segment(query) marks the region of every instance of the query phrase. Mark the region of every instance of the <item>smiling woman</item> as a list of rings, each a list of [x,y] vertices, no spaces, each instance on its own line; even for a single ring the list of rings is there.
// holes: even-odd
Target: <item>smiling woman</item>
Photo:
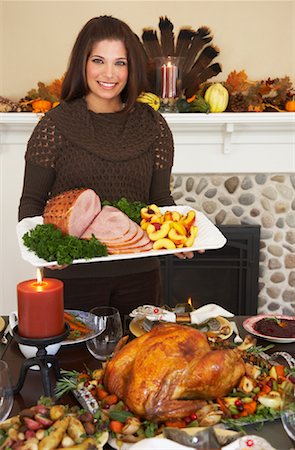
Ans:
[[[19,219],[44,215],[44,209],[49,199],[61,194],[82,188],[91,189],[100,197],[101,201],[115,202],[124,197],[130,202],[167,206],[175,204],[170,192],[170,179],[174,151],[172,134],[164,118],[149,106],[136,101],[140,93],[147,90],[146,75],[146,57],[141,43],[129,26],[120,20],[109,16],[101,16],[89,20],[79,33],[73,48],[69,64],[62,87],[61,104],[47,112],[37,125],[28,143],[24,184],[19,211]],[[132,260],[81,264],[44,269],[45,276],[63,279],[65,308],[88,311],[99,304],[116,307],[123,316],[142,304],[152,303],[156,305],[161,303],[160,266],[159,260],[155,257]],[[87,212],[82,211],[77,219],[80,223]]]

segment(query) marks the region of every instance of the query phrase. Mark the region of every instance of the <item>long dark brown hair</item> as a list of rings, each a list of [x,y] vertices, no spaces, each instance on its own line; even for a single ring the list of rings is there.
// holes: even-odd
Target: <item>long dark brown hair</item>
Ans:
[[[61,98],[66,101],[82,97],[88,93],[88,88],[86,78],[86,64],[94,44],[99,41],[106,40],[119,40],[123,42],[126,48],[128,63],[128,81],[121,95],[122,100],[125,104],[124,111],[130,111],[133,107],[138,95],[147,88],[146,69],[146,59],[144,50],[140,41],[127,24],[122,21],[111,16],[101,16],[90,19],[83,27],[78,35],[71,53],[69,64],[62,86]]]

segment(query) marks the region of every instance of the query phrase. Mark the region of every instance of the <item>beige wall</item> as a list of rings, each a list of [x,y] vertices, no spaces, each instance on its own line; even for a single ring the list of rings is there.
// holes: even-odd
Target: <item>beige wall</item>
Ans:
[[[77,34],[87,20],[100,14],[110,14],[127,22],[139,36],[144,27],[158,28],[159,16],[166,15],[173,22],[176,35],[181,26],[190,25],[194,28],[205,25],[210,27],[214,36],[213,43],[220,48],[220,56],[215,60],[222,64],[223,72],[217,79],[225,79],[231,70],[246,70],[250,78],[254,80],[264,78],[289,75],[295,82],[295,22],[294,18],[295,2],[282,0],[256,1],[197,1],[72,1],[28,1],[0,0],[0,94],[17,100],[26,94],[28,90],[36,86],[38,81],[48,83],[62,75],[66,68],[69,54]]]

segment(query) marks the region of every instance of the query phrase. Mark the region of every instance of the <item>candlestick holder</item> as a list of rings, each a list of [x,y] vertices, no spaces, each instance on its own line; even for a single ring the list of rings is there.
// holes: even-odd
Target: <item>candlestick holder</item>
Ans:
[[[176,103],[181,94],[181,64],[183,58],[172,56],[168,56],[166,57],[159,57],[155,58],[156,70],[156,78],[157,94],[161,100],[160,112],[178,112]]]
[[[52,397],[52,390],[49,375],[49,370],[52,368],[57,380],[60,376],[60,370],[58,360],[55,355],[48,355],[46,349],[47,346],[63,341],[68,335],[70,331],[69,325],[65,323],[65,327],[64,332],[59,335],[47,338],[26,338],[19,335],[18,326],[15,326],[12,331],[15,341],[20,344],[37,347],[37,351],[36,356],[26,359],[23,363],[20,372],[19,378],[16,384],[12,389],[14,394],[19,393],[23,386],[29,368],[35,365],[39,366],[42,379],[42,382],[45,396]]]

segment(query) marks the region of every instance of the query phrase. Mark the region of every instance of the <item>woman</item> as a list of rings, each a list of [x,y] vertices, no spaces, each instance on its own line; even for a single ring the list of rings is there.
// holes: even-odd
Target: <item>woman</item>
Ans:
[[[23,189],[19,209],[19,220],[25,217],[42,215],[46,201],[60,192],[81,187],[92,188],[104,200],[115,201],[125,196],[130,201],[139,200],[148,204],[154,203],[160,206],[174,204],[169,187],[171,170],[173,162],[173,142],[172,135],[163,117],[149,106],[136,102],[138,95],[146,89],[146,67],[143,49],[137,37],[124,22],[109,16],[102,16],[89,20],[80,32],[74,45],[62,89],[62,100],[59,106],[49,111],[37,125],[28,143]],[[65,291],[65,307],[87,310],[99,304],[107,304],[117,307],[123,316],[142,303],[160,304],[161,296],[159,261],[155,258],[141,258],[114,262],[75,264],[61,270],[46,270],[46,276],[63,279]]]

